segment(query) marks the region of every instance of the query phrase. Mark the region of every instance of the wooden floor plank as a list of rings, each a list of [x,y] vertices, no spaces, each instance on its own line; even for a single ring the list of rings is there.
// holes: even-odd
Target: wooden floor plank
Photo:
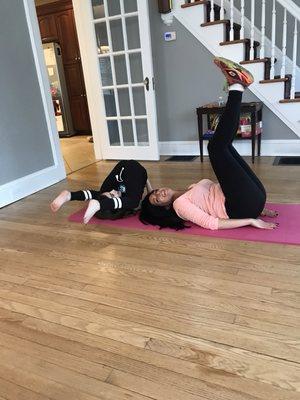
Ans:
[[[147,327],[162,329],[205,339],[231,346],[235,345],[240,348],[251,351],[255,349],[260,353],[296,362],[300,361],[300,352],[297,347],[297,343],[293,343],[287,336],[280,335],[273,333],[258,331],[236,325],[233,332],[233,325],[221,322],[194,322],[188,323],[172,316],[166,317],[162,320],[160,316],[148,314],[141,312],[116,308],[102,305],[98,305],[93,312],[83,310],[70,306],[17,293],[12,293],[8,290],[0,289],[0,307],[35,317],[42,315],[44,319],[91,332],[106,332],[105,325],[114,328],[119,336],[127,342],[136,346],[143,347],[149,338]],[[135,334],[136,329],[145,333],[140,336]],[[124,336],[119,332],[127,332]]]
[[[133,400],[149,400],[149,397],[142,396],[137,393],[123,389],[109,383],[104,382],[99,378],[92,378],[74,371],[59,366],[31,356],[27,356],[19,352],[0,346],[0,368],[4,368],[9,377],[11,372],[17,371],[16,376],[19,382],[34,388],[39,391],[49,391],[49,386],[52,393],[49,395],[55,399],[59,396],[61,398],[68,398],[72,395],[77,399],[87,399],[92,400],[101,398],[106,400],[113,398],[117,400],[122,400],[127,397]],[[31,371],[27,373],[23,372],[19,373],[19,371]],[[44,388],[39,385],[44,384]]]
[[[3,400],[50,400],[50,398],[48,397],[32,391],[16,384],[15,382],[11,382],[6,380],[1,377],[0,378],[0,394],[6,397],[3,397]],[[4,375],[2,372],[0,376]]]
[[[127,351],[125,346],[108,346],[108,343],[90,334],[85,334],[73,329],[31,318],[26,321],[26,327],[18,326],[16,330],[7,323],[1,323],[1,330],[11,333],[15,332],[18,336],[47,345],[79,357],[83,356],[93,362],[98,362],[116,369],[159,382],[161,384],[167,383],[186,391],[197,395],[201,393],[210,400],[229,400],[233,398],[241,400],[275,398],[279,400],[289,399],[294,400],[299,399],[296,392],[284,390],[273,386],[240,378],[238,382],[233,374],[214,373],[214,369],[198,366],[192,369],[186,367],[186,362],[176,362],[174,358],[170,358],[163,355],[158,357],[141,349],[137,352]]]

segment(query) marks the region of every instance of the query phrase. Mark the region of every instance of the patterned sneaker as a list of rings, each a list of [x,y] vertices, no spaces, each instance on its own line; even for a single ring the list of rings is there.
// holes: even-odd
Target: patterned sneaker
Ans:
[[[251,73],[240,65],[230,60],[220,57],[214,58],[214,62],[221,70],[224,75],[229,86],[236,83],[240,84],[245,88],[249,86],[249,85],[253,83],[254,79]]]

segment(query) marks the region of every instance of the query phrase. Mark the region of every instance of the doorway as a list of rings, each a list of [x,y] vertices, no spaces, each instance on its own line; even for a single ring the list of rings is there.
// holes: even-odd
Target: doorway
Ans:
[[[72,0],[35,0],[36,9],[41,36],[43,45],[46,64],[50,85],[51,94],[57,127],[59,133],[61,148],[67,174],[71,173],[96,161],[94,150],[89,112],[81,61],[81,56],[78,41],[73,8]]]
[[[159,160],[154,78],[153,73],[151,41],[148,4],[148,0],[73,0],[74,9],[80,47],[82,51],[84,72],[88,89],[95,144],[95,152],[105,159],[122,159]]]

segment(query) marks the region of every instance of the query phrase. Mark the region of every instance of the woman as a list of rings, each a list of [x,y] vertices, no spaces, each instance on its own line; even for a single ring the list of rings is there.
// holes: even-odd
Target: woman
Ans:
[[[148,194],[142,203],[142,209],[140,215],[140,219],[143,223],[178,229],[186,228],[185,221],[189,221],[208,229],[231,229],[249,225],[264,229],[273,229],[277,227],[276,223],[265,222],[258,218],[260,215],[277,216],[277,212],[265,209],[266,193],[263,185],[247,164],[233,147],[232,142],[239,126],[241,100],[244,89],[253,82],[253,77],[249,71],[227,59],[215,57],[214,62],[221,70],[226,77],[229,93],[226,106],[213,137],[209,142],[208,149],[211,164],[219,183],[214,183],[206,178],[189,187],[188,191],[179,191],[168,188],[157,189]]]
[[[105,179],[99,191],[91,190],[81,190],[76,192],[72,192],[65,190],[60,193],[51,204],[50,207],[53,212],[57,212],[65,202],[74,200],[83,201],[90,201],[84,215],[83,221],[86,225],[94,215],[99,218],[106,219],[115,219],[120,218],[133,212],[139,205],[142,198],[145,186],[146,184],[148,192],[152,190],[149,182],[147,179],[147,172],[145,168],[135,160],[126,160],[119,162]]]

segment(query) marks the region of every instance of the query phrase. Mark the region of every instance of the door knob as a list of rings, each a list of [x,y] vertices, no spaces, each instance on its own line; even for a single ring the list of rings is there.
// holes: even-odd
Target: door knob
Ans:
[[[149,91],[149,79],[150,78],[146,77],[143,82],[145,86],[147,91]]]

